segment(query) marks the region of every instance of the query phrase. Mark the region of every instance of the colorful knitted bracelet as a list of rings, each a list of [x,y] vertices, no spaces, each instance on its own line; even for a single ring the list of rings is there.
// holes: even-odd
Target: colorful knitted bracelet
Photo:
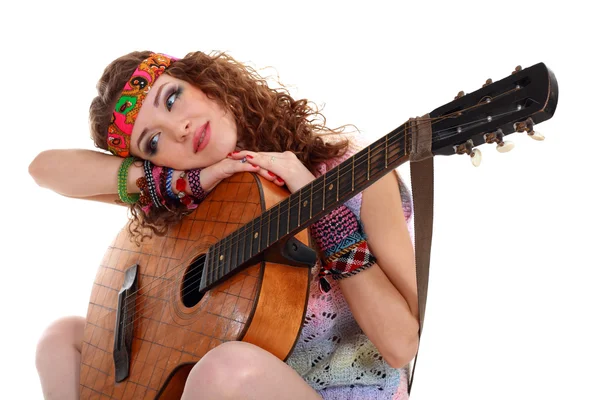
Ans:
[[[118,194],[121,201],[127,204],[132,204],[136,203],[139,199],[139,194],[128,195],[127,186],[127,180],[129,168],[134,161],[135,161],[135,157],[126,157],[122,162],[118,172],[118,180],[117,184],[118,188]]]
[[[167,192],[167,196],[173,200],[179,200],[178,196],[175,195],[172,190],[172,185],[173,169],[171,168],[166,168],[165,189],[166,194]]]
[[[199,203],[207,196],[207,194],[202,187],[200,181],[200,173],[202,168],[195,169],[189,170],[188,175],[189,184],[192,192],[192,195],[196,198]]]
[[[319,275],[319,284],[322,292],[329,292],[331,286],[326,277],[330,276],[336,281],[356,274],[366,269],[376,263],[376,259],[369,249],[367,242],[367,237],[360,222],[348,207],[343,204],[311,226],[311,233],[319,247],[325,255]]]

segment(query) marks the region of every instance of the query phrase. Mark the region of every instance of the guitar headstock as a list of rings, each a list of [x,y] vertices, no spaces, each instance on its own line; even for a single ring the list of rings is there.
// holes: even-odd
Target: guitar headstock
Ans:
[[[515,132],[525,132],[534,139],[543,141],[543,136],[534,130],[534,125],[550,119],[555,111],[558,99],[558,85],[554,74],[542,62],[525,69],[518,66],[512,74],[495,83],[488,79],[482,88],[467,94],[460,92],[453,101],[429,113],[432,125],[432,151],[434,155],[470,154],[474,165],[479,165],[480,153],[476,147],[485,143],[496,143],[498,150],[502,152],[509,151],[513,145],[504,141],[504,137]]]

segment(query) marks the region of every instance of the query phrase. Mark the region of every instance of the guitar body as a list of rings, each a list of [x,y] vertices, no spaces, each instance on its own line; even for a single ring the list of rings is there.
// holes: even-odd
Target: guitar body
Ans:
[[[130,241],[130,235],[126,227],[121,231],[107,251],[97,273],[89,302],[82,350],[80,376],[80,394],[82,399],[179,399],[191,368],[210,350],[227,341],[240,340],[255,344],[284,360],[292,350],[299,335],[306,308],[311,268],[267,262],[252,265],[209,290],[194,305],[184,304],[184,280],[190,265],[213,244],[288,196],[289,192],[254,174],[240,173],[224,181],[215,188],[196,210],[167,232],[166,236],[154,236],[144,240],[141,247]],[[134,307],[128,377],[119,382],[115,382],[115,363],[113,356],[119,295],[125,279],[125,271],[137,263],[137,286]],[[303,230],[294,237],[308,246],[308,232]]]

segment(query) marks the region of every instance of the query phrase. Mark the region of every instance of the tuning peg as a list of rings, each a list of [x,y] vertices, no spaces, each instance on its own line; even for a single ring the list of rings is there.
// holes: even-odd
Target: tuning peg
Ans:
[[[482,152],[478,149],[474,148],[474,142],[470,139],[462,144],[454,147],[456,154],[467,154],[470,156],[472,164],[477,167],[481,164],[482,156]]]
[[[493,80],[492,82],[492,79],[487,79],[485,83],[482,86],[482,88],[487,86],[491,84],[492,84]]]
[[[524,121],[515,123],[514,125],[515,131],[520,132],[527,132],[527,135],[533,139],[538,141],[542,141],[546,138],[539,132],[533,130],[534,123],[531,116]]]
[[[465,95],[464,91],[460,91],[457,95],[458,96],[455,96],[454,100],[456,100],[464,96]]]
[[[505,153],[510,151],[515,147],[514,143],[508,141],[504,141],[504,134],[502,129],[498,129],[494,132],[485,134],[484,136],[485,142],[490,144],[492,143],[496,143],[496,150],[501,153]]]
[[[522,69],[522,68],[519,64],[512,73],[513,75],[521,71]]]

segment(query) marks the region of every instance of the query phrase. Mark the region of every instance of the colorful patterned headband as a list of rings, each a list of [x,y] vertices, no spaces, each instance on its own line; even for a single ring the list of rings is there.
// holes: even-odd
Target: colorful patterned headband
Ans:
[[[111,123],[108,128],[108,134],[107,138],[108,150],[115,155],[122,157],[128,157],[130,154],[130,145],[131,135],[135,121],[144,100],[151,88],[158,78],[172,63],[179,59],[162,54],[152,53],[149,57],[140,63],[123,89],[121,95],[116,104]]]

